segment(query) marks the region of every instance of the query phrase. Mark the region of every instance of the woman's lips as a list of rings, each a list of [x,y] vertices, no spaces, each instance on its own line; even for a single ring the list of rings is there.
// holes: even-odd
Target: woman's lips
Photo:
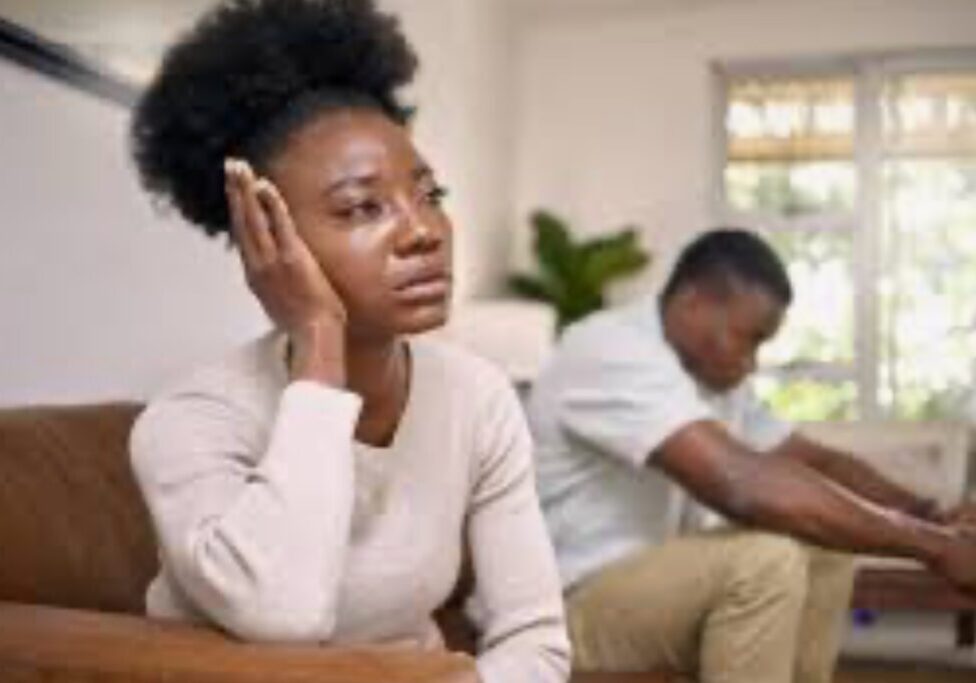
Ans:
[[[435,303],[445,300],[450,292],[451,281],[449,276],[445,274],[440,274],[435,276],[416,279],[394,290],[394,296],[398,302],[406,304],[418,304]]]

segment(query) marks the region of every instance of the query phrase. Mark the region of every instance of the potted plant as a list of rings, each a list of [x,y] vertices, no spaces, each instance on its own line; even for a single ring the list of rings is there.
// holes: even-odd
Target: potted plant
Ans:
[[[521,297],[548,303],[555,309],[558,331],[591,313],[604,307],[606,303],[605,292],[609,282],[639,273],[650,261],[650,257],[638,243],[636,228],[626,227],[611,233],[587,239],[574,239],[565,221],[550,212],[538,210],[531,214],[530,220],[534,233],[533,251],[538,265],[538,272],[534,274],[518,273],[511,275],[508,281],[512,290]]]

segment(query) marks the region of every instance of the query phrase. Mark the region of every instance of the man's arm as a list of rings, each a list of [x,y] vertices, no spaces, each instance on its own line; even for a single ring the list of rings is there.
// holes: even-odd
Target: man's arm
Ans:
[[[976,593],[976,543],[972,536],[953,528],[921,520],[899,510],[880,506],[835,483],[795,459],[759,457],[735,439],[716,421],[698,421],[678,430],[659,448],[652,461],[697,498],[740,523],[791,535],[828,548],[881,555],[917,558],[965,590]]]
[[[937,501],[917,495],[911,491],[889,480],[868,464],[850,455],[819,444],[795,433],[773,451],[775,455],[792,459],[813,469],[820,474],[868,500],[884,507],[896,509],[922,519],[935,522],[943,521]]]

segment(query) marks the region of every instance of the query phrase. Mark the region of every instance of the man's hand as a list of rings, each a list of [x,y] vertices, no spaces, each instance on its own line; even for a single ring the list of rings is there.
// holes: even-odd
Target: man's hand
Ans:
[[[345,348],[346,308],[295,227],[289,211],[277,188],[267,179],[256,179],[249,165],[244,161],[228,160],[225,166],[225,184],[232,229],[249,286],[270,318],[288,334],[292,344],[291,373],[293,378],[314,379],[341,386],[345,384]]]
[[[936,523],[944,523],[945,519],[937,501],[933,499],[923,497],[887,478],[866,462],[851,455],[825,446],[795,433],[775,450],[778,455],[796,460],[810,467],[822,475],[864,498],[883,507],[900,510],[920,519]]]
[[[962,591],[976,597],[976,527],[970,526],[952,526],[956,537],[948,544],[941,560],[932,567],[946,578]]]
[[[946,523],[956,526],[965,527],[976,528],[976,501],[966,501],[942,513]]]
[[[785,534],[831,549],[883,556],[916,558],[949,579],[963,590],[976,594],[976,528],[962,525],[952,526],[923,519],[906,511],[882,506],[831,480],[801,460],[788,457],[760,457],[738,441],[719,423],[702,420],[682,428],[666,440],[652,462],[700,501],[742,524]]]

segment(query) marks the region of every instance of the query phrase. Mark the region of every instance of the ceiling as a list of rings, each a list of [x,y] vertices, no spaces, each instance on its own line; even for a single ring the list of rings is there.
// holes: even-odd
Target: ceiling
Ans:
[[[189,27],[200,14],[217,0],[0,0],[0,16],[21,25],[46,38],[66,45],[86,56],[108,66],[111,70],[136,82],[144,81],[153,70],[161,52],[176,34]],[[608,12],[665,7],[689,7],[722,0],[472,0],[479,2],[503,2],[517,17],[534,18],[579,12]],[[394,5],[396,0],[380,0]]]

